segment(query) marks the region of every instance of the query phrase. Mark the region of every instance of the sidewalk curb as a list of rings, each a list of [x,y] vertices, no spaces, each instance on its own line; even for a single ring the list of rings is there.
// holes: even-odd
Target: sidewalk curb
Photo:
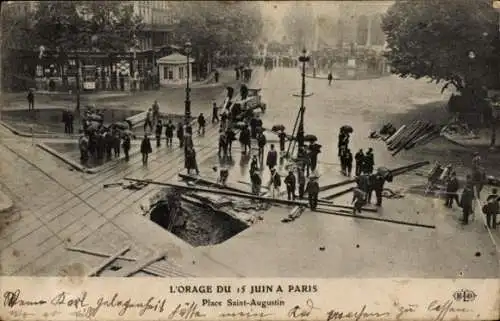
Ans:
[[[14,204],[13,203],[10,197],[8,197],[5,193],[0,190],[0,213],[3,213],[8,211],[12,209]]]
[[[33,134],[21,131],[18,130],[3,121],[0,121],[0,125],[4,126],[6,128],[14,134],[18,136],[29,138],[36,137],[34,138],[39,138],[58,139],[58,138],[65,139],[71,138],[78,139],[80,135],[54,134],[42,134],[44,133]]]

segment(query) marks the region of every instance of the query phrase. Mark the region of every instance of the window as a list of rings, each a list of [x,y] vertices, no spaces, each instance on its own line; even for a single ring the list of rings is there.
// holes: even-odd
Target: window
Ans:
[[[169,77],[171,76],[170,75],[171,71],[167,69],[169,68],[168,67],[164,67],[163,71],[164,79],[173,79]],[[168,78],[167,77],[168,75]]]
[[[184,67],[179,67],[179,78],[182,79],[184,78]]]
[[[168,70],[168,78],[169,80],[173,80],[173,71],[172,70]]]

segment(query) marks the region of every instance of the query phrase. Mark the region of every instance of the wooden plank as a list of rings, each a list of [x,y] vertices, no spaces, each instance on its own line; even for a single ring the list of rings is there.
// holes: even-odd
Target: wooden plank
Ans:
[[[119,277],[128,277],[150,265],[155,262],[160,260],[166,257],[168,253],[164,252],[160,252],[160,253],[154,255],[150,257],[137,262],[137,263],[131,266],[122,269],[118,271],[117,272],[114,276]]]
[[[354,215],[338,212],[321,209],[316,209],[315,213],[316,212],[326,214],[342,216],[362,219],[369,220],[384,222],[397,224],[409,226],[420,227],[424,228],[435,229],[435,225],[431,225],[416,223],[408,222],[381,218],[364,216],[359,214]]]
[[[434,126],[433,124],[427,123],[418,131],[405,143],[403,147],[406,149],[406,147],[410,146],[412,143],[420,138],[424,135],[433,130]]]
[[[96,276],[105,268],[119,257],[129,250],[130,250],[130,246],[127,246],[117,252],[112,256],[108,258],[99,265],[98,267],[94,268],[87,274],[89,277]]]
[[[189,190],[203,192],[211,193],[249,199],[258,200],[274,203],[288,205],[297,205],[306,206],[309,204],[305,201],[292,201],[281,199],[275,199],[268,197],[264,197],[234,192],[222,190],[218,190],[206,188],[196,187],[192,187],[176,184],[160,182],[153,181],[147,180],[150,184],[154,184],[163,186],[167,186],[176,188]],[[125,180],[134,181],[145,181],[141,180],[132,178],[124,178]]]
[[[181,173],[179,173],[178,176],[185,180],[188,180],[193,181],[193,180],[206,184],[211,185],[211,187],[217,187],[215,188],[225,189],[236,192],[242,193],[251,194],[251,191],[248,191],[234,187],[226,185],[223,185],[207,178],[205,178],[198,176],[193,176]]]
[[[403,129],[398,136],[394,138],[391,142],[387,144],[387,148],[390,150],[394,149],[397,144],[412,130],[417,123],[417,121],[414,121]]]
[[[110,257],[114,254],[109,254],[97,251],[87,249],[83,248],[75,247],[66,247],[66,250],[88,254],[96,256],[106,257]],[[118,256],[117,259],[119,259],[129,261],[137,261],[137,259],[135,258],[124,256]]]
[[[423,145],[423,143],[428,142],[428,138],[430,141],[431,137],[435,138],[438,137],[441,129],[439,128],[434,128],[433,130],[420,137],[412,142],[410,145],[406,146],[405,147],[406,150],[408,150],[414,147]]]
[[[402,125],[394,134],[390,136],[386,139],[385,140],[386,144],[389,144],[393,142],[395,138],[396,138],[405,130],[406,126],[407,125]]]
[[[416,121],[410,125],[401,135],[401,137],[400,137],[391,144],[388,147],[389,150],[393,150],[398,148],[405,140],[407,140],[410,135],[419,127],[421,123],[420,121]]]

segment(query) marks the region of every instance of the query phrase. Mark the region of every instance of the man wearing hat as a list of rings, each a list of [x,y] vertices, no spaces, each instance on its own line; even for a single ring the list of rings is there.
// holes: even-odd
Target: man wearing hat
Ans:
[[[312,173],[307,184],[306,189],[308,196],[309,203],[311,210],[315,211],[317,206],[318,201],[319,187],[318,180],[317,182],[318,176],[314,173]]]
[[[279,174],[276,170],[276,168],[272,168],[271,171],[271,179],[269,185],[271,193],[273,198],[279,197],[280,191],[281,182],[281,178]]]
[[[296,184],[296,178],[292,170],[290,170],[287,176],[284,181],[286,186],[288,200],[295,200],[296,196],[295,194]]]

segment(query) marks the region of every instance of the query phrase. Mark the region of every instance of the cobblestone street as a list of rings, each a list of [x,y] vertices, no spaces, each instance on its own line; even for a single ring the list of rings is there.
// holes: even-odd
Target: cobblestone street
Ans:
[[[173,276],[334,277],[496,277],[499,269],[497,251],[483,226],[480,212],[470,225],[463,227],[458,223],[459,211],[444,208],[443,201],[410,192],[409,187],[424,185],[426,180],[413,172],[400,176],[387,186],[394,190],[402,190],[405,196],[401,199],[386,199],[380,211],[369,215],[435,225],[437,229],[423,229],[317,213],[308,210],[294,222],[286,224],[280,222],[292,208],[275,206],[263,215],[263,220],[219,245],[195,248],[151,222],[143,216],[141,208],[159,189],[151,184],[138,192],[117,188],[102,189],[103,184],[116,182],[128,177],[166,182],[177,181],[177,174],[184,170],[183,153],[174,142],[174,149],[154,148],[147,167],[142,166],[139,154],[134,155],[128,163],[120,163],[96,174],[87,174],[69,170],[69,166],[33,145],[30,139],[20,139],[0,126],[0,173],[3,189],[14,199],[15,206],[11,214],[3,216],[1,254],[3,273],[9,275],[52,275],[68,273],[68,269],[99,265],[99,258],[64,250],[67,245],[87,247],[111,253],[126,243],[134,243],[130,256],[144,256],[156,249],[167,250]],[[429,118],[436,122],[443,121],[447,118],[443,107],[448,95],[439,95],[439,88],[422,81],[404,80],[391,76],[377,79],[350,81],[335,81],[330,87],[324,79],[307,79],[307,91],[314,95],[306,100],[305,132],[317,135],[323,147],[319,158],[320,186],[343,180],[337,158],[336,141],[339,127],[349,123],[354,129],[350,149],[374,147],[376,166],[396,167],[421,160],[451,162],[459,166],[459,176],[464,174],[471,156],[467,150],[439,140],[392,158],[382,141],[367,139],[369,133],[389,121],[398,126],[418,118]],[[263,98],[268,107],[263,117],[265,127],[283,123],[290,132],[298,110],[299,99],[292,96],[300,87],[300,75],[297,69],[289,68],[265,73],[259,69],[252,81],[252,87],[262,87]],[[194,138],[202,176],[213,176],[212,167],[219,164],[216,156],[218,126],[209,125],[205,136]],[[133,97],[129,107],[142,103],[146,109],[155,98],[159,100],[162,112],[182,113],[183,92],[179,90],[176,100],[170,96]],[[240,159],[239,143],[233,147],[234,164],[229,177],[229,182],[248,181],[248,165]],[[209,116],[211,99],[222,99],[220,86],[218,90],[197,98],[199,102],[193,106],[193,114],[204,113]],[[499,170],[494,157],[486,159],[490,172]],[[351,198],[350,194],[335,200],[337,204],[348,205]],[[263,181],[267,182],[270,174],[265,169]],[[498,229],[493,235],[499,243]],[[428,167],[416,172],[425,173]]]

